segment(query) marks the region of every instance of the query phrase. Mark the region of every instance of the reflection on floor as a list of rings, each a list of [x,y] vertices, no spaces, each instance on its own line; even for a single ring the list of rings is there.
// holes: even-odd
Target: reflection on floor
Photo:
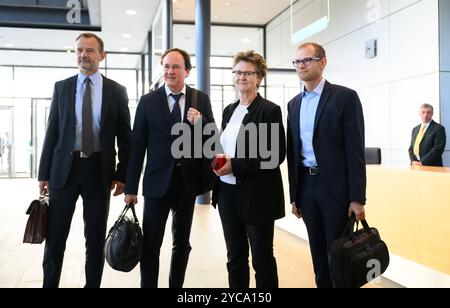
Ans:
[[[1,193],[2,199],[0,203],[0,233],[0,288],[13,288],[42,287],[42,267],[43,245],[34,245],[22,244],[22,239],[27,217],[25,212],[30,202],[37,194],[37,182],[33,180],[0,180]],[[185,287],[201,288],[227,288],[226,253],[220,220],[217,212],[210,206],[196,206],[191,238],[192,250],[186,276]],[[275,250],[279,273],[280,287],[289,288],[310,288],[315,287],[310,254],[307,242],[277,228],[275,236]],[[84,242],[81,206],[77,206],[68,240],[61,281],[61,287],[74,288],[82,287],[84,283]],[[138,267],[130,273],[123,273],[112,270],[106,263],[103,279],[102,287],[139,287],[139,271]],[[161,253],[159,287],[168,287],[168,270],[170,262],[171,244],[170,222],[168,223],[163,247]],[[124,205],[121,197],[113,200],[111,206],[109,227],[114,222]],[[400,287],[384,278],[380,283],[371,283],[367,287]],[[142,199],[138,207],[138,218],[142,218]],[[254,288],[254,280],[252,276],[251,285]]]

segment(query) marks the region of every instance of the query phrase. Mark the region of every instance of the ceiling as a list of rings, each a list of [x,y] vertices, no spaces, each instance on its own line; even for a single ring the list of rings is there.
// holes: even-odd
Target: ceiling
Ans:
[[[15,49],[30,49],[63,50],[70,46],[74,47],[74,39],[83,31],[12,28],[0,28],[0,48],[9,50],[0,50],[0,65],[65,66],[73,66],[75,62],[73,53],[48,53],[24,51],[11,51]],[[147,34],[151,26],[153,18],[158,8],[159,0],[101,0],[102,31],[98,34],[105,40],[105,50],[112,52],[141,52],[145,49]],[[264,25],[290,5],[290,0],[249,0],[243,1],[239,0],[212,0],[212,21],[216,23],[231,23]],[[195,21],[195,0],[173,0],[174,20],[185,21]],[[139,62],[139,56],[133,55],[122,55],[110,54],[108,58],[108,67],[136,68]],[[134,10],[136,15],[127,15],[126,10]]]
[[[264,25],[281,12],[290,6],[290,0],[211,0],[212,22],[223,23],[232,23],[245,24]],[[174,12],[174,20],[192,21],[195,20],[195,4],[196,0],[173,0]]]

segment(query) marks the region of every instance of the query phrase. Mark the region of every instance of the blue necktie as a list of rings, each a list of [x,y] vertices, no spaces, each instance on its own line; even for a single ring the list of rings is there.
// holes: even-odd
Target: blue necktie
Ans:
[[[171,93],[170,96],[174,97],[175,103],[173,106],[173,108],[171,114],[172,119],[174,123],[178,123],[181,122],[181,109],[179,103],[180,100],[183,95],[183,93],[175,94]]]

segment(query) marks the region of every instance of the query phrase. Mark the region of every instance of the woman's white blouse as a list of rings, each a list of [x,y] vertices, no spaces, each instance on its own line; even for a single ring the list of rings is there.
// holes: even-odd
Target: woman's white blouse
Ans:
[[[234,111],[232,116],[228,124],[220,137],[220,141],[224,151],[224,154],[231,157],[231,158],[235,158],[236,151],[236,147],[238,135],[244,118],[248,111],[247,107],[239,104]],[[232,173],[227,175],[220,177],[221,181],[231,185],[236,185],[236,178]]]

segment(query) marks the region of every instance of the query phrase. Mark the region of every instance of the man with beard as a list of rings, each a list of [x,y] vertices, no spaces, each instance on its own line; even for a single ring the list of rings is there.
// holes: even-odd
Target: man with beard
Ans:
[[[83,200],[84,231],[86,242],[86,256],[85,271],[87,288],[100,288],[104,263],[104,255],[103,251],[110,200],[110,191],[115,189],[114,196],[123,194],[131,135],[130,118],[127,93],[125,87],[101,75],[99,71],[99,63],[105,59],[104,42],[93,33],[83,33],[76,40],[76,56],[79,74],[55,84],[54,92],[48,122],[48,126],[41,157],[38,180],[41,193],[49,191],[50,213],[43,265],[44,275],[43,284],[45,288],[58,287],[61,273],[65,248],[77,199],[81,196]],[[118,163],[116,166],[116,137],[118,149]]]

